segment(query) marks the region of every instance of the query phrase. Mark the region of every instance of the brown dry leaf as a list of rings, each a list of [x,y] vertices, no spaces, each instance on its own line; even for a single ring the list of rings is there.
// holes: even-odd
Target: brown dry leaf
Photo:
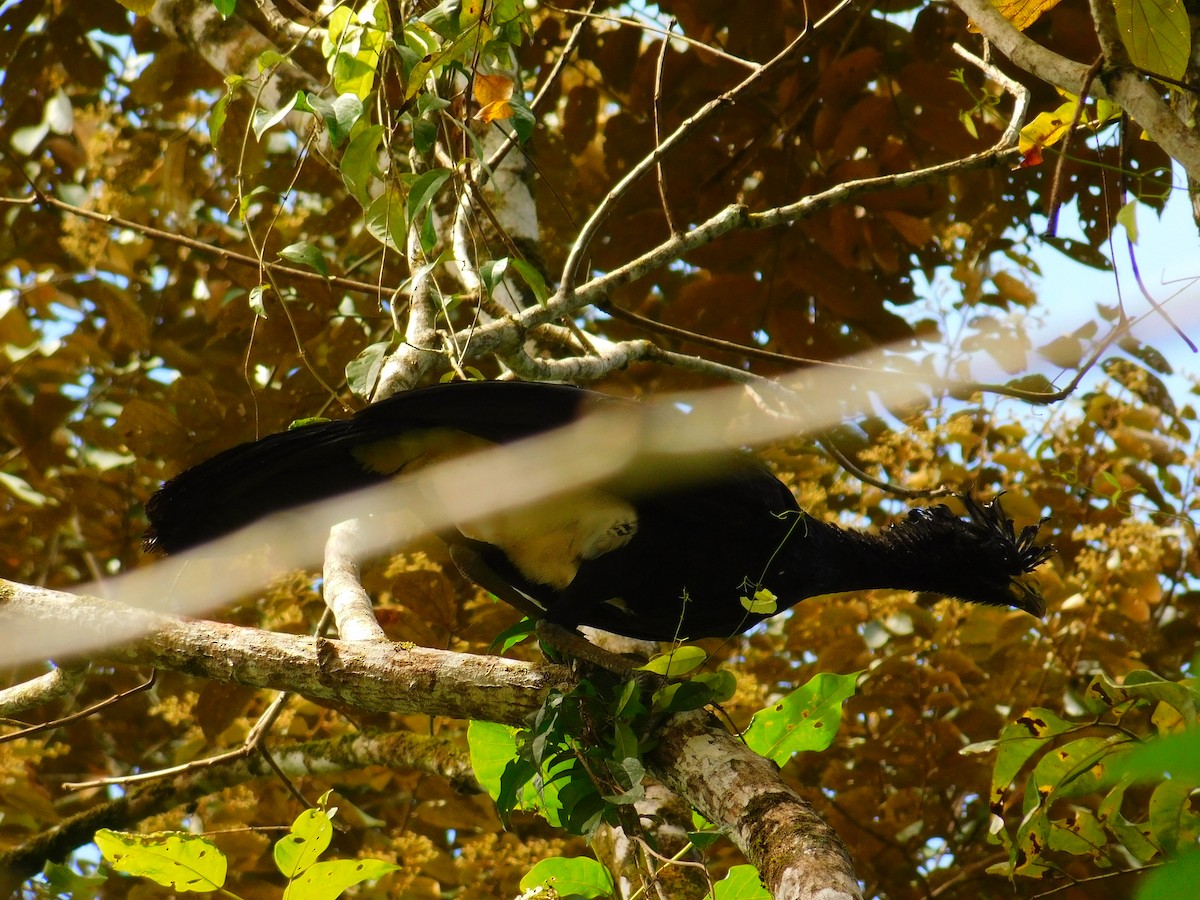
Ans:
[[[927,220],[894,210],[886,210],[882,214],[889,224],[907,241],[914,247],[927,247],[934,239],[933,231]]]

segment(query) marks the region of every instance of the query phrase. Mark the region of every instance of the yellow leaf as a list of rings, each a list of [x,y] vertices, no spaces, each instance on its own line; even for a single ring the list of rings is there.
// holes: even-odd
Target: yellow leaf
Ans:
[[[1034,148],[1042,148],[1052,145],[1062,138],[1070,126],[1073,120],[1077,100],[1070,100],[1052,112],[1043,112],[1021,130],[1019,144],[1022,154],[1027,153]]]
[[[474,98],[481,108],[477,116],[484,123],[511,118],[514,112],[509,102],[513,94],[514,86],[512,79],[502,75],[491,75],[477,74],[474,83]]]
[[[477,115],[477,118],[486,124],[493,121],[511,118],[513,114],[512,106],[506,101],[498,101],[484,106]]]
[[[494,75],[476,74],[474,82],[474,98],[481,107],[486,107],[497,102],[509,100],[512,96],[514,88],[513,81],[509,77],[501,75]]]
[[[136,15],[145,16],[151,12],[154,4],[154,0],[117,0],[121,5],[132,12]]]
[[[765,588],[761,588],[754,593],[753,599],[745,597],[740,598],[741,605],[748,611],[754,614],[772,615],[778,611],[777,596]]]
[[[462,4],[460,12],[460,23],[465,26],[475,23],[479,20],[483,12],[484,3],[483,0],[466,0]]]

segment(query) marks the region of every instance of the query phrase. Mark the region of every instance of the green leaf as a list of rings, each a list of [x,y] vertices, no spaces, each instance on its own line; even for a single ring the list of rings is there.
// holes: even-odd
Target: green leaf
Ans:
[[[422,156],[427,156],[435,145],[438,133],[437,122],[425,117],[414,118],[412,125],[412,139],[414,149]]]
[[[346,365],[346,374],[349,387],[356,395],[365,399],[370,397],[385,361],[390,344],[386,342],[378,342],[367,346],[357,357]]]
[[[223,18],[227,18],[234,13],[236,5],[236,0],[212,0],[214,8],[221,14]]]
[[[426,77],[451,62],[465,58],[474,51],[478,44],[480,23],[476,22],[445,43],[435,52],[426,54],[415,64],[410,72],[404,99],[405,104],[424,88]],[[406,41],[410,36],[409,32],[416,29],[406,29]]]
[[[549,298],[550,294],[542,274],[531,264],[524,259],[514,258],[510,261],[512,267],[531,290],[539,305],[544,305]]]
[[[550,887],[563,897],[601,898],[615,895],[615,885],[611,875],[605,867],[594,859],[586,857],[569,858],[555,857],[539,861],[521,880],[519,886],[521,890],[527,892],[540,886]]]
[[[1154,673],[1146,670],[1134,670],[1126,675],[1119,684],[1104,674],[1095,676],[1091,681],[1085,694],[1088,699],[1098,700],[1108,708],[1131,702],[1149,703],[1164,703],[1175,708],[1186,723],[1190,725],[1196,722],[1196,695],[1184,684],[1166,680]],[[1130,366],[1145,378],[1152,378],[1163,394],[1170,395],[1162,382],[1140,368],[1122,360],[1124,367],[1104,366],[1105,372],[1123,383],[1127,380],[1119,370]]]
[[[1072,811],[1068,819],[1052,821],[1048,837],[1050,849],[1079,855],[1091,855],[1108,843],[1103,827],[1095,815],[1086,809],[1078,809]]]
[[[757,869],[751,865],[744,864],[731,867],[726,876],[714,885],[713,891],[709,896],[714,900],[770,900],[772,895],[762,885]]]
[[[391,41],[389,19],[385,4],[371,0],[354,13],[348,6],[338,6],[330,16],[327,32],[322,42],[322,51],[329,62],[328,68],[332,76],[335,90],[340,94],[350,94],[365,101],[373,89],[381,55]]]
[[[607,802],[616,805],[628,805],[640,802],[646,797],[643,782],[645,775],[645,769],[640,760],[634,757],[626,757],[616,766],[610,766],[610,770],[624,789],[621,793],[606,795],[602,798]]]
[[[1155,787],[1149,803],[1149,823],[1156,842],[1165,852],[1174,853],[1195,845],[1200,835],[1200,817],[1190,810],[1192,795],[1200,785],[1200,779],[1171,778],[1162,782]]]
[[[318,248],[307,242],[296,242],[279,251],[279,256],[288,260],[311,268],[318,272],[324,277],[328,277],[328,266],[324,256]]]
[[[1018,832],[1016,845],[1014,849],[1015,863],[1012,868],[1012,873],[1034,878],[1041,877],[1048,869],[1042,852],[1049,847],[1051,824],[1049,819],[1040,809],[1037,814],[1028,816],[1022,823]]]
[[[383,125],[370,125],[356,131],[351,138],[341,158],[339,169],[346,187],[364,209],[370,204],[369,186],[372,180],[379,175],[378,162],[378,155],[384,132]]]
[[[517,136],[519,143],[523,145],[531,138],[536,127],[536,118],[532,112],[521,97],[515,95],[509,100],[512,111],[512,115],[508,120]]]
[[[427,26],[440,36],[450,40],[461,31],[460,20],[460,15],[462,7],[462,0],[445,0],[421,16],[419,21]]]
[[[1137,212],[1137,208],[1139,204],[1137,200],[1131,200],[1120,209],[1116,217],[1117,224],[1125,228],[1131,242],[1136,244],[1138,239]]]
[[[706,662],[708,658],[707,652],[699,647],[686,645],[675,648],[668,653],[655,656],[644,665],[636,668],[670,678],[678,677],[692,671]]]
[[[1103,798],[1097,808],[1097,815],[1106,828],[1110,830],[1126,851],[1143,864],[1148,862],[1160,853],[1159,849],[1149,838],[1150,831],[1148,826],[1135,824],[1127,819],[1121,811],[1125,792],[1133,782],[1133,778],[1125,777]]]
[[[89,875],[83,875],[75,871],[65,864],[49,862],[45,866],[42,873],[47,886],[51,889],[51,896],[63,896],[76,900],[93,900],[108,881],[107,874],[102,871]]]
[[[691,679],[692,683],[706,687],[709,691],[711,696],[710,703],[722,703],[732,698],[737,690],[737,680],[733,673],[725,669],[721,669],[716,672],[698,674]]]
[[[623,685],[615,703],[612,708],[612,714],[614,718],[623,719],[629,721],[645,712],[645,706],[643,701],[641,688],[636,679],[630,678]]]
[[[719,831],[687,831],[689,840],[696,849],[703,851],[714,844],[724,836]]]
[[[256,61],[257,68],[260,74],[282,63],[286,60],[285,56],[277,50],[273,49],[268,49],[259,55]]]
[[[452,173],[449,169],[438,168],[427,171],[416,177],[409,187],[406,205],[406,210],[409,221],[416,221],[419,215],[427,210],[437,193]]]
[[[1186,732],[1153,739],[1135,748],[1123,756],[1118,766],[1119,773],[1139,781],[1158,780],[1166,776],[1193,781],[1200,781],[1200,729],[1193,729]]]
[[[1044,375],[1040,373],[1032,373],[1006,381],[1006,387],[1030,393],[1050,394],[1057,390],[1053,383]]]
[[[1121,734],[1109,738],[1085,737],[1055,746],[1041,757],[1033,769],[1026,786],[1025,809],[1026,814],[1038,806],[1048,807],[1053,800],[1089,795],[1109,784],[1117,783],[1121,774],[1119,768],[1114,765],[1130,743],[1129,739]]]
[[[1052,738],[1073,728],[1072,724],[1062,719],[1049,710],[1034,707],[1028,710],[1014,722],[1005,726],[996,745],[1000,750],[993,770],[992,791],[990,801],[993,808],[1003,805],[1005,795],[1009,786],[1029,759],[1047,744]]]
[[[1179,900],[1194,895],[1196,885],[1200,883],[1200,849],[1194,849],[1172,860],[1162,867],[1148,874],[1140,881],[1135,900]]]
[[[1190,46],[1190,29],[1188,13],[1182,0],[1115,0],[1115,14],[1118,27],[1132,63],[1150,73],[1163,75],[1176,80],[1182,79],[1186,72]]]
[[[233,94],[227,92],[218,99],[208,117],[207,128],[211,145],[216,145],[219,140],[227,118],[227,106]]]
[[[503,653],[536,634],[537,622],[529,617],[524,617],[518,622],[501,632],[492,642],[489,647],[489,651]]]
[[[652,706],[654,712],[681,712],[700,708],[713,701],[713,694],[708,685],[696,679],[688,681],[672,682],[654,692]]]
[[[259,284],[250,290],[248,297],[248,303],[252,311],[256,316],[264,319],[268,317],[265,307],[265,293],[270,290],[270,285],[266,284]]]
[[[486,295],[490,297],[494,294],[496,288],[504,277],[510,261],[507,256],[499,259],[486,261],[479,265],[479,275]]]
[[[755,713],[744,736],[747,747],[781,765],[797,752],[825,750],[832,742],[840,724],[843,702],[855,693],[859,672],[844,675],[821,673],[771,706]]]
[[[395,863],[377,859],[347,859],[318,862],[309,867],[297,878],[289,883],[283,894],[284,900],[336,900],[348,888],[366,881],[375,880],[403,867]]]
[[[640,754],[638,737],[627,722],[616,720],[613,724],[613,757],[619,760],[638,758]]]
[[[405,219],[403,198],[395,188],[390,188],[371,202],[365,211],[365,224],[369,233],[390,249],[403,253],[405,246]]]
[[[271,194],[272,192],[265,185],[259,185],[248,192],[243,194],[239,202],[239,213],[243,221],[246,219],[251,208],[254,198],[262,194]]]
[[[203,837],[186,833],[172,832],[149,834],[138,834],[102,829],[95,834],[94,839],[101,852],[116,871],[148,878],[163,886],[182,892],[218,891],[226,881],[227,859],[212,842]]]
[[[290,880],[311,867],[328,847],[332,838],[333,829],[328,815],[320,810],[308,809],[301,813],[295,820],[288,834],[275,843],[273,850],[274,861],[280,872]]]
[[[562,825],[572,832],[590,838],[606,819],[616,822],[612,809],[597,792],[595,786],[582,767],[577,764],[569,765],[570,775],[559,788],[558,801],[562,807]]]
[[[1043,235],[1041,239],[1045,243],[1054,247],[1074,261],[1102,271],[1112,271],[1113,267],[1112,262],[1101,252],[1093,248],[1085,242],[1056,235]]]
[[[301,93],[301,98],[297,103],[297,109],[314,113],[321,117],[329,133],[331,142],[336,147],[345,142],[353,127],[363,115],[363,104],[361,99],[353,93],[342,93],[331,102],[315,95]]]
[[[256,137],[261,141],[263,134],[272,127],[280,122],[292,111],[303,96],[302,92],[298,92],[283,106],[274,112],[263,109],[256,109],[253,116],[252,128]]]
[[[517,729],[494,723],[471,721],[468,726],[468,742],[471,765],[477,780],[502,809],[501,796],[507,796],[506,805],[510,808],[521,808],[537,811],[553,825],[560,826],[558,789],[548,782],[540,792],[533,781],[535,772],[531,764],[525,763],[525,771],[518,772],[518,766],[509,767],[519,760],[516,739]]]

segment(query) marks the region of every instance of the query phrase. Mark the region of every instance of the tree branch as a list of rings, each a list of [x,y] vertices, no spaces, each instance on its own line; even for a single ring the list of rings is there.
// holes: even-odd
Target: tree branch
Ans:
[[[1106,63],[1093,95],[1116,102],[1139,123],[1149,136],[1183,167],[1191,178],[1200,180],[1200,141],[1171,110],[1148,80],[1107,51],[1114,51],[1127,60],[1123,45],[1107,30],[1102,16],[1097,25],[1106,43]],[[1076,95],[1080,94],[1086,79],[1088,66],[1066,58],[1040,45],[1015,28],[988,0],[952,0],[955,4],[996,48],[1018,67],[1044,81]]]
[[[540,708],[551,686],[567,684],[573,676],[560,666],[420,648],[402,649],[393,643],[337,641],[280,634],[209,621],[189,620],[142,610],[111,601],[0,581],[0,626],[11,630],[32,619],[63,628],[86,627],[100,634],[141,634],[126,644],[95,650],[93,658],[108,663],[156,667],[216,681],[291,692],[370,710],[477,719],[519,725]],[[757,755],[705,713],[689,713],[669,718],[649,759],[651,775],[673,789],[728,835],[767,881],[776,897],[860,898],[846,850],[830,827],[780,778],[778,767]],[[177,781],[145,789],[146,796],[175,806],[180,789]],[[251,756],[232,765],[253,766],[258,760]],[[70,841],[91,840],[77,829]],[[205,770],[179,777],[202,779]]]
[[[716,724],[709,714],[698,712],[673,717],[651,757],[651,774],[687,799],[711,822],[719,823],[757,869],[774,898],[819,898],[823,900],[849,900],[862,897],[849,855],[837,834],[817,815],[813,807],[780,779],[777,765],[749,750],[741,740]]]

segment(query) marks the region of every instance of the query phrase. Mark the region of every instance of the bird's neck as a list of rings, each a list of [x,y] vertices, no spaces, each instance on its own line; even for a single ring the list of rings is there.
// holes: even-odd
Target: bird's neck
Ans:
[[[804,515],[780,554],[785,591],[793,584],[809,596],[827,593],[885,588],[904,590],[944,592],[946,587],[939,576],[948,562],[937,548],[896,540],[894,535],[883,535],[844,529]]]

